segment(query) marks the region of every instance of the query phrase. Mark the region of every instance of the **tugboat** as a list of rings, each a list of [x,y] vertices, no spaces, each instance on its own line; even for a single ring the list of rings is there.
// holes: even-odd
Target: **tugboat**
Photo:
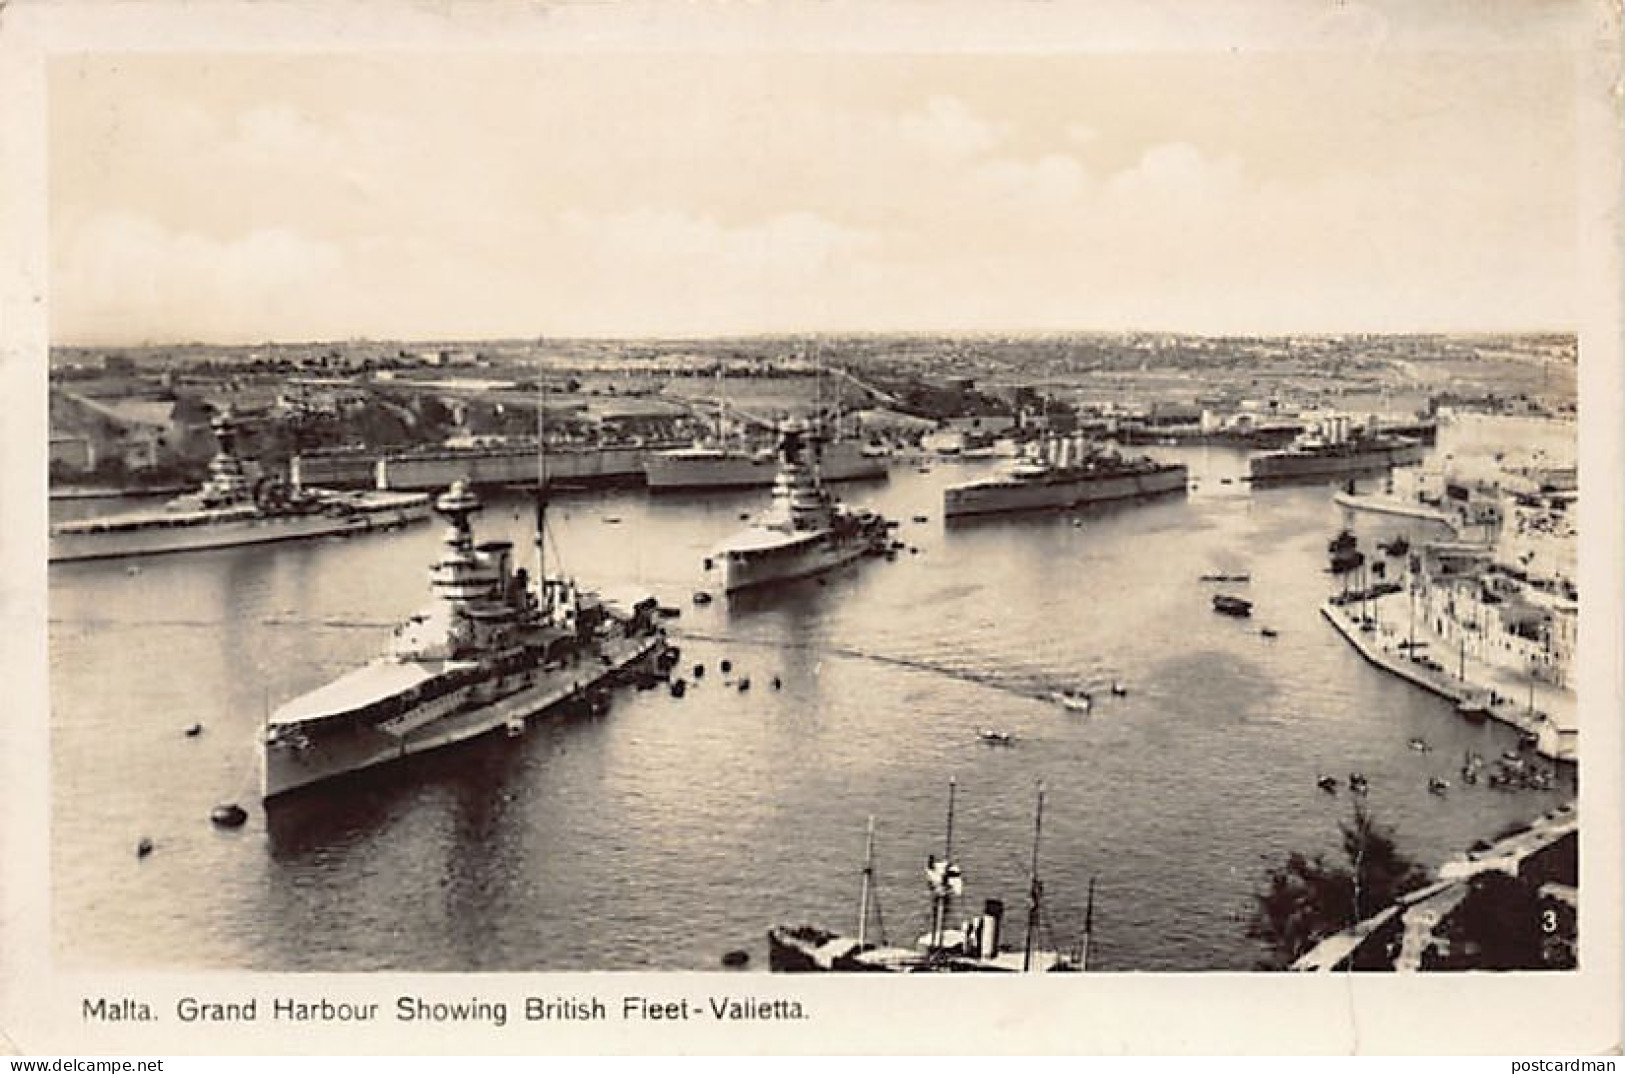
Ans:
[[[813,576],[868,554],[883,554],[889,541],[887,521],[871,510],[843,508],[824,488],[816,462],[807,458],[806,423],[794,418],[780,425],[779,466],[770,509],[743,532],[721,543],[710,558],[721,564],[725,591],[730,594],[751,587]]]
[[[1245,618],[1251,616],[1252,603],[1246,599],[1231,595],[1223,594],[1217,594],[1212,597],[1212,604],[1215,611],[1229,616]]]
[[[289,540],[355,534],[402,526],[428,518],[431,499],[426,494],[383,491],[342,492],[287,484],[258,472],[258,466],[237,456],[238,422],[229,406],[213,418],[211,425],[218,446],[205,483],[194,492],[173,499],[159,509],[64,522],[51,528],[49,558],[51,563],[192,551]]]
[[[546,452],[541,453],[536,508],[537,579],[533,583],[523,567],[514,567],[510,541],[475,542],[470,518],[482,509],[479,499],[460,480],[436,500],[436,509],[448,522],[442,554],[429,571],[434,601],[396,627],[386,653],[332,682],[284,704],[268,717],[260,745],[262,796],[268,801],[296,790],[501,729],[522,734],[525,720],[552,711],[607,711],[607,684],[622,680],[629,671],[653,672],[664,663],[665,638],[653,596],[619,605],[579,588],[572,579],[548,576],[546,558]]]
[[[849,937],[813,926],[777,927],[768,932],[770,967],[775,972],[1070,972],[1086,970],[1093,909],[1093,881],[1090,885],[1083,947],[1070,953],[1034,948],[1042,922],[1042,890],[1038,869],[1044,791],[1040,783],[1035,818],[1028,914],[1023,942],[1019,950],[1003,945],[1005,907],[1001,899],[985,899],[983,912],[956,929],[950,926],[953,899],[963,894],[964,876],[952,859],[953,815],[955,784],[950,782],[946,847],[944,857],[927,856],[926,877],[932,900],[931,930],[911,947],[890,946],[882,932],[878,946],[870,942],[868,929],[873,896],[874,819],[869,820],[856,937]]]

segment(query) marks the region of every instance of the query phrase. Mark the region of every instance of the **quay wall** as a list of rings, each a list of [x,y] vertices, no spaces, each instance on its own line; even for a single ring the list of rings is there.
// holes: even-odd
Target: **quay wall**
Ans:
[[[295,456],[290,467],[296,483],[311,487],[352,488],[361,487],[410,491],[434,490],[460,479],[475,485],[534,485],[538,474],[538,459],[533,447],[519,450],[435,451],[388,454],[373,452]],[[645,480],[645,460],[650,454],[672,446],[661,444],[550,450],[545,463],[550,484],[642,484]]]
[[[1320,612],[1368,662],[1439,696],[1458,703],[1470,697],[1480,698],[1489,692],[1489,687],[1432,670],[1411,660],[1409,653],[1396,654],[1380,647],[1361,630],[1360,621],[1355,613],[1327,602],[1321,605]],[[1514,701],[1504,700],[1485,707],[1490,718],[1537,736],[1536,751],[1551,760],[1572,761],[1576,759],[1577,733],[1561,734],[1553,723],[1539,713],[1531,713]]]

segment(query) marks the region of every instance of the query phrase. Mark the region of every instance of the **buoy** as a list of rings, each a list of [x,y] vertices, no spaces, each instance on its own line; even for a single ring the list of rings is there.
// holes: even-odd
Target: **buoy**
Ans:
[[[748,951],[737,949],[726,952],[720,960],[724,966],[737,968],[747,965],[750,957]]]
[[[203,727],[201,723],[194,723],[186,728],[184,733],[188,737],[196,737],[201,734]]]
[[[136,850],[137,858],[143,858],[149,855],[154,849],[154,844],[150,838],[142,837],[138,843]]]
[[[720,669],[724,674],[729,673],[732,669],[732,664],[730,659],[723,659],[720,663]]]
[[[211,821],[217,826],[231,828],[239,827],[246,822],[248,815],[245,809],[236,803],[223,803],[215,807],[211,812]]]
[[[702,663],[695,663],[693,670],[693,677],[696,679],[703,678],[705,671],[705,665]]]

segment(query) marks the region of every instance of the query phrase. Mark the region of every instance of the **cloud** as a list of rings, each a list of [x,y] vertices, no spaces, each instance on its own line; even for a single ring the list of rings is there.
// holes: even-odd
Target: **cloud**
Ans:
[[[930,98],[923,109],[902,115],[894,122],[898,133],[907,142],[924,148],[937,155],[948,158],[963,158],[985,153],[997,146],[1004,137],[1002,128],[979,117],[955,96],[935,95]]]
[[[86,334],[112,333],[115,338],[213,338],[237,340],[262,338],[270,326],[293,323],[343,334],[347,286],[352,284],[342,252],[336,246],[284,229],[255,230],[224,240],[187,232],[172,232],[146,218],[111,212],[86,219],[62,245],[53,294],[52,321],[87,326]]]
[[[1073,123],[1066,126],[1064,133],[1066,140],[1073,145],[1080,146],[1089,144],[1099,139],[1099,132],[1092,126],[1081,123]]]
[[[1172,203],[1187,202],[1192,199],[1219,199],[1237,195],[1243,189],[1242,163],[1235,157],[1209,158],[1194,146],[1183,141],[1157,144],[1146,150],[1135,165],[1112,176],[1109,185],[1113,194],[1120,197],[1163,199]]]

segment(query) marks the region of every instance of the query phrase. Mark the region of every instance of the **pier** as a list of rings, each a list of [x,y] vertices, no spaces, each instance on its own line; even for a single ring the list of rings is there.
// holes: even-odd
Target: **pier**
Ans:
[[[1547,759],[1572,762],[1576,759],[1578,731],[1574,695],[1545,684],[1509,681],[1510,673],[1462,655],[1457,655],[1458,674],[1434,670],[1414,659],[1417,651],[1448,652],[1437,636],[1417,625],[1411,633],[1416,643],[1413,648],[1394,625],[1404,620],[1397,611],[1384,623],[1382,609],[1399,594],[1339,606],[1328,601],[1321,605],[1320,612],[1368,662],[1452,702],[1481,701],[1488,717],[1537,736],[1536,750]],[[1492,691],[1501,697],[1496,701],[1486,701]],[[1515,699],[1520,694],[1529,698],[1527,705]],[[1371,612],[1362,621],[1362,607]]]

